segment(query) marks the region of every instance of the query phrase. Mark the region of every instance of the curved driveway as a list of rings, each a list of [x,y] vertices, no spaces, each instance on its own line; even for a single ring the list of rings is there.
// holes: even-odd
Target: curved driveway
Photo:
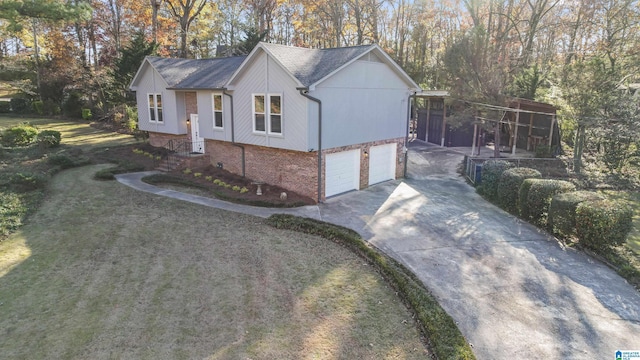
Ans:
[[[349,227],[359,232],[371,243],[410,268],[435,295],[445,310],[452,316],[480,359],[614,359],[616,349],[640,350],[640,295],[612,270],[581,252],[564,248],[552,237],[485,201],[455,172],[462,159],[462,155],[439,147],[413,143],[409,150],[408,179],[377,185],[363,191],[346,194],[329,200],[320,207],[322,219]]]
[[[421,144],[411,144],[407,179],[388,182],[330,199],[325,204],[294,209],[267,209],[240,205],[159,188],[140,182],[145,173],[117,175],[118,181],[141,190],[213,207],[265,217],[282,212],[319,219],[355,229],[368,241],[412,270],[432,292],[446,311],[452,316],[480,359],[614,359],[616,350],[640,350],[640,294],[609,268],[578,251],[563,248],[554,238],[483,200],[455,171],[463,156],[447,149]]]

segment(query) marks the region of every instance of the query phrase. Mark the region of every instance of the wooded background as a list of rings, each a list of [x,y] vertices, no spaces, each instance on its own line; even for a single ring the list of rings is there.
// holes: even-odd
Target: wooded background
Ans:
[[[125,88],[145,55],[200,58],[247,53],[259,41],[315,48],[339,47],[377,43],[425,89],[445,89],[451,92],[451,98],[500,105],[511,95],[551,103],[559,107],[564,140],[569,144],[578,143],[577,148],[609,154],[603,157],[611,171],[621,171],[638,157],[638,97],[633,97],[640,78],[640,8],[638,0],[460,0],[166,0],[3,0],[0,4],[0,90],[10,97],[25,97],[38,103],[40,113],[75,115],[82,106],[91,108],[95,117],[113,115],[113,110],[132,99]]]

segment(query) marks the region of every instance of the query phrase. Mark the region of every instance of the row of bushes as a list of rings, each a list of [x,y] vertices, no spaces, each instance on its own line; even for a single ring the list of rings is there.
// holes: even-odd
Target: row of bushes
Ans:
[[[28,146],[34,143],[37,143],[41,146],[47,148],[57,147],[61,141],[61,134],[59,131],[49,130],[38,131],[37,127],[27,124],[21,124],[3,130],[0,134],[0,142],[3,146],[10,147],[21,147]]]
[[[71,93],[65,102],[61,106],[55,102],[49,99],[43,101],[39,100],[33,101],[23,98],[13,98],[8,101],[0,101],[0,113],[30,114],[47,115],[59,115],[63,114],[70,117],[77,118],[83,117],[86,121],[91,118],[91,110],[84,108],[85,104],[82,100],[80,95],[76,93]]]
[[[606,199],[598,193],[585,191],[576,191],[575,185],[567,181],[550,179],[543,179],[539,171],[528,168],[514,168],[511,163],[499,160],[488,160],[483,165],[480,185],[477,189],[479,193],[489,200],[497,204],[507,211],[565,238],[577,238],[581,245],[599,251],[606,251],[625,242],[627,236],[631,229],[633,212],[628,206],[620,202]]]

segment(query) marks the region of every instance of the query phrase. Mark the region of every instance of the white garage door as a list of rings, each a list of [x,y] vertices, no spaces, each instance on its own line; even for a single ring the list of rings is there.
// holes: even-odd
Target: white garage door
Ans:
[[[360,167],[360,150],[352,150],[337,153],[327,154],[325,159],[326,163],[325,178],[325,195],[327,197],[345,192],[359,189]]]
[[[383,145],[371,147],[369,153],[369,185],[375,184],[383,181],[395,179],[396,167],[396,154],[397,144],[386,144],[388,145]]]

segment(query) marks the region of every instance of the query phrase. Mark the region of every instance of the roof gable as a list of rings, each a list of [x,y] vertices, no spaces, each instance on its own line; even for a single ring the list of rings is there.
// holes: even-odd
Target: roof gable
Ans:
[[[235,57],[204,59],[185,59],[150,57],[146,57],[141,67],[131,83],[131,87],[135,86],[138,80],[147,64],[153,68],[161,77],[166,83],[168,89],[181,90],[210,89],[218,89],[223,88],[226,83],[234,72],[242,63],[246,57]]]

